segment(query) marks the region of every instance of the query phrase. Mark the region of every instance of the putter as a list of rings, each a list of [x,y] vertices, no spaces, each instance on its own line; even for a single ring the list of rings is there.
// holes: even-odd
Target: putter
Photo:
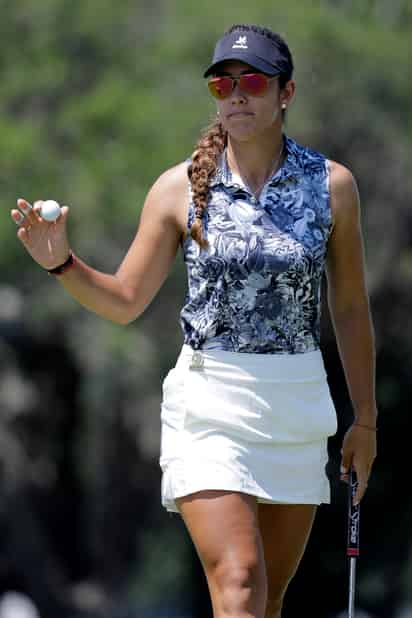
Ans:
[[[359,535],[360,513],[360,505],[353,505],[353,498],[358,487],[358,483],[355,471],[351,468],[349,475],[348,492],[348,519],[347,542],[347,555],[349,559],[349,593],[348,618],[355,618],[355,600],[356,578],[356,562],[359,555]]]

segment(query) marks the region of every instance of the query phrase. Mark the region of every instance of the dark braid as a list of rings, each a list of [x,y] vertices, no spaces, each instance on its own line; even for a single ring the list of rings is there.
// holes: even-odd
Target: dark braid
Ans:
[[[216,172],[218,159],[227,144],[227,133],[217,118],[203,133],[192,156],[192,161],[188,169],[188,174],[192,188],[193,200],[195,208],[195,218],[190,230],[191,237],[203,248],[208,248],[208,241],[203,237],[202,217],[207,205],[210,181]],[[287,61],[287,70],[279,75],[279,85],[281,90],[292,77],[294,67],[291,53],[287,44],[280,35],[265,27],[246,24],[239,24],[231,27],[225,34],[229,34],[235,31],[245,32],[252,31],[267,37],[275,43]]]
[[[202,248],[208,248],[208,243],[203,235],[202,222],[203,212],[207,205],[207,201],[209,192],[209,182],[216,172],[218,159],[227,144],[227,134],[218,119],[204,131],[200,139],[192,156],[192,161],[188,169],[188,175],[192,186],[193,200],[195,207],[195,219],[190,231],[192,238],[197,241]]]

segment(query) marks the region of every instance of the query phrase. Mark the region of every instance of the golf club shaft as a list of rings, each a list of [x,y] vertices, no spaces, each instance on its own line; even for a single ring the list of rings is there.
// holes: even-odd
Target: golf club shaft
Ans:
[[[353,500],[357,490],[358,484],[355,471],[351,468],[349,476],[348,497],[348,519],[347,542],[347,555],[349,558],[350,571],[349,586],[349,597],[348,618],[354,618],[355,614],[355,601],[356,579],[356,562],[359,555],[359,535],[360,513],[360,504],[354,505]]]
[[[351,556],[350,561],[350,570],[349,593],[348,614],[348,618],[355,618],[355,599],[356,577],[356,558]]]

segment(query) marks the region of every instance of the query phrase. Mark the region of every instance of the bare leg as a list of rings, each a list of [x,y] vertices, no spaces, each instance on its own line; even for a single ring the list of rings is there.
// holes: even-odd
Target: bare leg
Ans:
[[[268,588],[268,597],[266,611],[263,618],[280,618],[283,600],[287,587],[297,570],[308,540],[316,512],[316,505],[284,505],[258,504],[259,525],[264,548]]]
[[[211,596],[214,618],[264,618],[267,598],[267,589],[263,547],[259,529],[256,498],[243,493],[206,490],[176,500],[177,504],[193,541],[205,572]]]

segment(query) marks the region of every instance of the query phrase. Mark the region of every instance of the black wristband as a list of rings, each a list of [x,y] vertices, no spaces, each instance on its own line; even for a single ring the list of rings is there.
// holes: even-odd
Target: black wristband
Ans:
[[[47,269],[48,274],[58,275],[62,274],[64,272],[70,267],[74,264],[74,257],[72,252],[70,250],[69,256],[65,262],[58,266],[53,268],[54,269]]]

